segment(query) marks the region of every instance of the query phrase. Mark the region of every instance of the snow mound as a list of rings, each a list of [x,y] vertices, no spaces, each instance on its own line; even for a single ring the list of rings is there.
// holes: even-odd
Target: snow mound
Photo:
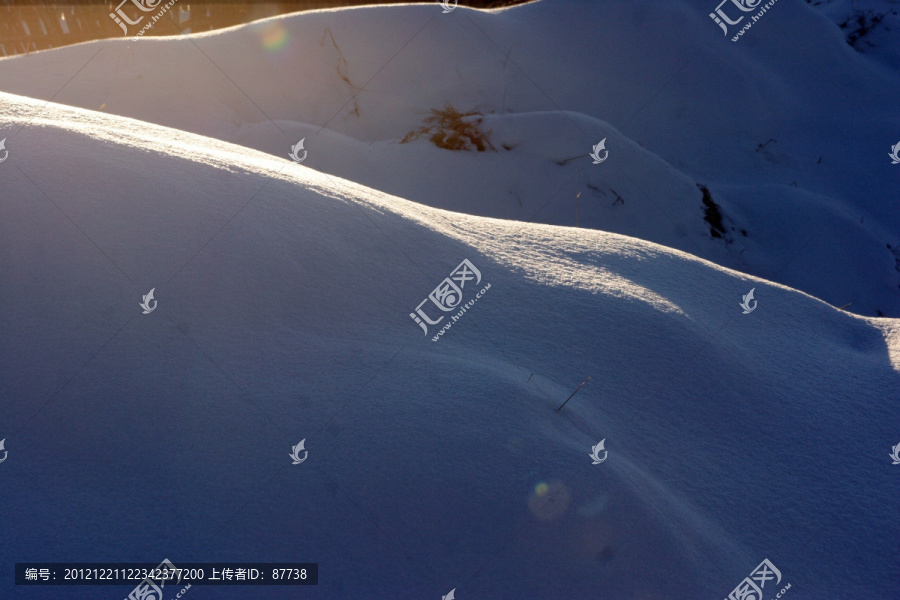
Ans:
[[[16,132],[0,172],[0,420],[9,430],[0,499],[4,514],[0,562],[101,560],[318,561],[321,583],[302,592],[312,598],[437,597],[456,587],[459,598],[692,598],[725,596],[766,556],[779,567],[795,598],[889,597],[897,583],[896,475],[886,455],[896,431],[900,336],[895,320],[855,317],[796,290],[741,274],[665,246],[611,233],[462,215],[412,202],[243,147],[124,118],[1,94],[0,127]],[[491,287],[434,343],[409,315],[466,258],[481,273],[476,287],[463,287],[467,304],[476,290]],[[41,588],[16,588],[5,574],[0,582],[2,597],[44,598]],[[259,598],[295,598],[290,588],[266,587],[252,591]],[[287,454],[303,438],[310,457],[301,465],[290,465]],[[601,465],[592,465],[588,453],[603,438],[610,455]],[[746,316],[737,304],[752,287],[759,306]],[[152,287],[158,306],[147,315],[137,305]],[[216,598],[246,598],[243,588],[218,587]],[[80,587],[59,587],[53,598],[82,598]],[[592,380],[560,411],[556,409],[588,375]]]
[[[730,268],[789,285],[859,314],[900,316],[900,210],[893,198],[897,182],[886,155],[900,124],[895,108],[900,79],[882,65],[893,49],[882,33],[892,16],[863,40],[870,53],[850,46],[842,30],[810,5],[781,1],[735,44],[707,17],[716,3],[700,0],[574,2],[545,0],[498,11],[455,10],[445,15],[434,5],[378,6],[287,15],[220,31],[180,37],[107,40],[0,60],[0,90],[126,116],[252,147],[282,158],[302,138],[309,153],[305,165],[401,197],[440,208],[482,216],[593,228],[634,236],[688,252]],[[474,152],[442,150],[424,138],[405,144],[399,143],[432,113],[447,107],[479,114],[496,151]],[[605,138],[610,159],[595,166],[587,153]],[[829,14],[851,9],[843,0],[820,7]]]

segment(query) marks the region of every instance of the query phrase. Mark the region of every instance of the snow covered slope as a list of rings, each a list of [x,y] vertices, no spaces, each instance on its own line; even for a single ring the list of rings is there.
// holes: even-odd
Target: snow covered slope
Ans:
[[[456,10],[446,15],[435,5],[380,6],[289,15],[212,33],[183,37],[104,41],[0,60],[0,90],[145,120],[255,148],[283,158],[300,139],[305,139],[306,165],[420,203],[481,216],[594,228],[646,239],[807,292],[858,314],[900,316],[900,209],[895,199],[900,169],[891,165],[886,153],[900,138],[900,118],[895,110],[900,84],[896,70],[885,66],[895,45],[862,54],[847,44],[845,34],[817,8],[837,14],[839,5],[814,7],[798,0],[781,0],[735,44],[708,17],[717,2],[707,0],[599,1],[544,0],[499,11]],[[482,152],[439,149],[425,137],[401,144],[432,112],[449,106],[480,120],[495,149]],[[587,152],[604,137],[610,158],[594,166]]]
[[[0,562],[45,561],[249,560],[319,562],[320,585],[300,591],[305,598],[439,598],[455,588],[456,598],[723,598],[766,557],[778,566],[792,599],[891,598],[898,585],[896,471],[886,455],[897,434],[900,332],[896,320],[858,318],[793,289],[752,278],[663,246],[606,232],[503,221],[436,210],[249,149],[123,118],[1,94],[0,126],[17,140],[0,169],[0,417],[10,456],[0,470]],[[481,273],[477,287],[464,287],[466,303],[478,289],[490,288],[434,343],[408,315],[465,258]],[[0,575],[0,598],[85,598],[85,588],[14,588],[7,568]],[[191,588],[190,598],[248,598],[243,587]],[[292,588],[254,588],[253,598],[297,598]],[[310,455],[301,465],[291,465],[287,453],[303,438]],[[609,459],[593,466],[588,451],[604,439]],[[758,307],[744,316],[737,302],[753,287]],[[158,306],[147,315],[137,305],[152,287]],[[124,597],[129,589],[100,588],[91,597]],[[556,409],[588,375],[591,380],[559,413]]]
[[[900,2],[896,0],[867,0],[863,2],[856,0],[805,0],[812,6],[823,13],[841,29],[850,45],[860,53],[881,61],[895,70],[900,68],[900,46],[897,42],[897,36],[900,29]]]

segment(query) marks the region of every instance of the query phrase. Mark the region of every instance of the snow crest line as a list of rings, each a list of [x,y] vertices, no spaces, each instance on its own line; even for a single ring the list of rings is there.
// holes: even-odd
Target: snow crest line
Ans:
[[[455,315],[451,315],[450,320],[432,339],[433,342],[437,342],[442,335],[469,309],[486,291],[490,289],[491,284],[489,283],[476,294],[474,298],[464,305],[462,309]]]

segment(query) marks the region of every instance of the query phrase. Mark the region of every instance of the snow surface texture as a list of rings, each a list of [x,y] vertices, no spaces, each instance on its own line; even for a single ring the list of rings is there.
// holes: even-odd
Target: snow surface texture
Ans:
[[[708,17],[717,3],[706,0],[611,0],[583,2],[549,0],[492,12],[461,9],[444,15],[432,5],[375,7],[296,14],[190,37],[110,40],[0,60],[0,90],[136,118],[248,146],[283,158],[302,137],[309,155],[304,164],[421,203],[468,214],[606,230],[661,243],[733,268],[800,289],[861,315],[900,317],[900,205],[895,201],[900,169],[892,168],[886,153],[900,138],[900,80],[887,48],[900,48],[891,32],[897,2],[878,0],[871,4],[874,14],[887,14],[850,47],[847,40],[855,26],[837,27],[864,4],[844,0],[813,7],[796,0],[780,1],[735,44]],[[426,138],[400,144],[434,109],[482,112],[482,129],[491,131],[494,152],[454,152],[438,148]],[[703,219],[707,211],[698,184],[706,186],[723,219],[720,232]],[[593,166],[587,152],[604,137],[611,155],[605,163]],[[283,40],[276,51],[268,41]]]
[[[677,248],[711,249],[677,198],[694,184],[682,173],[703,163],[700,138],[686,135],[679,170],[608,129],[608,143],[672,211],[672,221],[644,206],[652,226],[629,214],[617,223],[633,237],[597,230],[518,222],[442,210],[441,186],[424,186],[408,199],[313,169],[316,143],[327,143],[353,160],[351,136],[335,125],[308,137],[309,159],[301,165],[265,152],[184,131],[218,127],[219,106],[247,100],[201,68],[179,80],[186,40],[141,40],[130,52],[153,51],[160,77],[180,93],[167,100],[178,129],[48,102],[58,72],[72,79],[54,101],[101,86],[92,67],[114,43],[102,42],[26,57],[47,88],[25,97],[0,93],[0,127],[11,155],[0,167],[0,421],[10,458],[0,465],[0,564],[31,561],[318,561],[321,583],[313,589],[192,587],[186,598],[439,598],[456,587],[456,598],[722,599],[766,557],[780,569],[789,599],[895,598],[900,581],[897,475],[887,454],[897,440],[900,327],[895,319],[857,317],[796,289],[737,272]],[[776,200],[814,217],[819,228],[856,208],[819,190],[765,183],[779,169],[770,165],[729,180],[734,198],[770,190],[770,207],[732,204],[772,229],[759,245],[778,260]],[[611,30],[673,18],[663,4],[603,4],[620,12],[599,19],[586,4],[541,3],[498,13],[450,13],[531,31],[524,39],[561,34],[546,5]],[[492,287],[435,343],[408,315],[465,258]],[[539,170],[539,152],[562,158],[583,144],[543,136],[590,117],[549,111],[484,117],[501,140],[513,135],[533,149],[527,169]],[[377,64],[391,25],[406,23],[407,40],[437,9],[411,6],[317,13],[277,20],[286,27],[305,28],[304,19],[367,22],[373,39],[357,56]],[[455,161],[455,179],[502,185],[473,161],[489,154],[440,152],[423,141],[391,169],[397,185],[422,177],[418,161]],[[266,72],[239,44],[253,26],[192,38],[196,44],[232,44],[232,68],[268,81],[260,95],[277,103],[291,70]],[[15,587],[8,569],[0,573],[0,598],[123,598],[131,588]],[[407,131],[405,76],[427,96],[432,88],[398,68],[379,94],[397,113],[392,139]],[[855,198],[890,231],[879,162],[866,189],[877,197]],[[867,252],[836,234],[826,240],[858,270]],[[844,179],[822,173],[818,185],[848,186],[862,176],[863,160]],[[642,66],[661,75],[672,52],[648,53]],[[667,102],[698,111],[681,80]],[[765,22],[809,8],[783,0]],[[293,466],[287,453],[303,438],[310,458]],[[766,26],[758,24],[737,46],[749,54]],[[603,438],[609,459],[593,466],[588,453]],[[158,307],[144,316],[137,303],[153,287]],[[753,287],[758,306],[745,316],[737,303]],[[143,89],[132,82],[118,90],[138,103]],[[592,379],[559,413],[555,410],[588,375]],[[742,159],[722,141],[722,166]],[[841,282],[867,299],[862,277]],[[550,55],[541,76],[561,76]],[[3,62],[3,89],[17,66]],[[637,102],[641,71],[631,73]],[[688,124],[672,119],[668,135]],[[166,109],[146,100],[147,113]]]

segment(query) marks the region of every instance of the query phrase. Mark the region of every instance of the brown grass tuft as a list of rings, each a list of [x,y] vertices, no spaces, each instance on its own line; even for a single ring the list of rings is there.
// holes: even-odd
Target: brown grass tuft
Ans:
[[[425,118],[423,126],[409,133],[400,141],[406,143],[426,136],[438,147],[450,150],[475,150],[479,151],[496,150],[490,140],[491,131],[484,132],[480,127],[483,114],[476,111],[461,113],[448,103],[443,109],[432,109],[430,116]]]

